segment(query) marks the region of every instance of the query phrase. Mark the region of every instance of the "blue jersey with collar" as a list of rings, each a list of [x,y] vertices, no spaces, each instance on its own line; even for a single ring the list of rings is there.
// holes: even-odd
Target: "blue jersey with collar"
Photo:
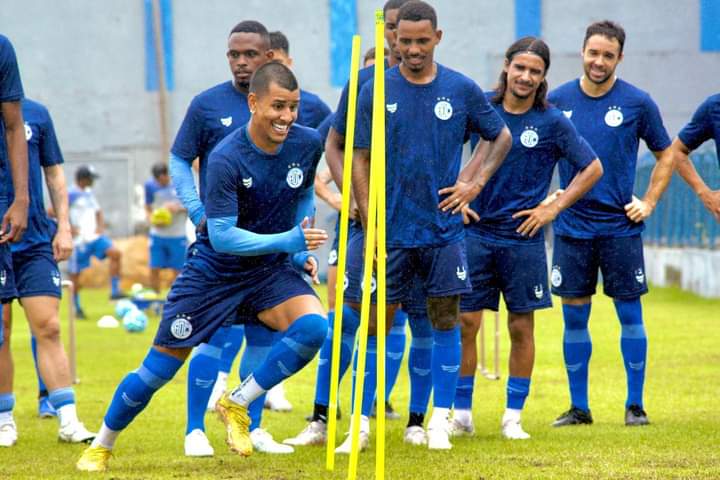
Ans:
[[[294,124],[290,129],[288,136],[276,154],[269,154],[259,149],[248,136],[247,127],[240,128],[227,137],[213,150],[208,163],[206,209],[207,218],[237,217],[236,227],[259,234],[272,234],[285,232],[296,227],[299,201],[302,192],[313,187],[317,165],[322,154],[322,147],[320,137],[316,130]],[[241,273],[250,269],[270,266],[286,260],[289,255],[282,253],[248,257],[217,253],[208,245],[203,244],[196,247],[211,267],[230,275]]]
[[[16,57],[14,49],[10,41],[4,36],[0,34],[0,103],[20,101],[24,95]],[[0,178],[3,178],[0,182],[0,214],[4,214],[8,204],[8,196],[9,192],[8,185],[12,184],[11,176],[9,166],[7,148],[5,137],[5,129],[4,122],[0,114]]]
[[[679,133],[678,137],[691,151],[696,149],[706,141],[714,138],[718,159],[720,162],[720,94],[716,94],[709,97],[698,107],[691,120]]]
[[[465,226],[468,233],[502,245],[525,244],[529,242],[544,242],[543,231],[533,237],[524,237],[515,231],[527,217],[512,219],[514,213],[536,207],[547,195],[556,163],[561,159],[574,169],[581,170],[588,166],[596,157],[595,153],[577,132],[572,124],[560,110],[550,105],[545,110],[534,107],[522,114],[507,113],[502,104],[490,103],[504,120],[512,135],[512,146],[504,161],[485,186],[480,194],[470,205],[480,215],[480,221]]]
[[[308,127],[317,129],[322,122],[332,113],[328,106],[320,97],[313,93],[300,89],[300,103],[296,123]]]
[[[42,168],[62,164],[64,160],[55,133],[52,120],[47,109],[39,103],[26,98],[22,100],[22,111],[25,124],[25,137],[27,141],[28,157],[28,187],[30,199],[28,211],[28,225],[20,243],[11,244],[12,252],[20,252],[40,244],[47,244],[51,243],[57,228],[56,222],[47,216],[43,199],[43,181]],[[13,194],[12,183],[9,183],[11,198]]]
[[[397,67],[387,70],[385,76],[387,245],[391,247],[429,247],[446,245],[463,238],[464,232],[461,215],[441,211],[438,206],[441,200],[438,190],[455,184],[460,170],[463,146],[469,133],[478,133],[487,140],[494,140],[505,126],[502,119],[489,104],[480,87],[467,77],[437,63],[437,76],[428,84],[414,84],[405,79]],[[365,149],[371,145],[373,81],[362,87],[358,102],[358,123],[354,147]]]
[[[632,201],[639,142],[642,138],[650,150],[656,152],[666,149],[671,142],[663,123],[658,107],[647,93],[618,78],[610,90],[601,97],[590,97],[581,90],[579,78],[559,86],[549,94],[549,100],[565,113],[574,124],[578,132],[590,145],[597,154],[603,165],[604,173],[602,177],[587,194],[568,209],[560,214],[554,223],[554,231],[558,234],[575,238],[593,238],[611,236],[631,236],[642,232],[645,224],[632,222],[626,215],[624,206]],[[565,188],[579,170],[568,162],[562,162],[559,166],[561,188]]]

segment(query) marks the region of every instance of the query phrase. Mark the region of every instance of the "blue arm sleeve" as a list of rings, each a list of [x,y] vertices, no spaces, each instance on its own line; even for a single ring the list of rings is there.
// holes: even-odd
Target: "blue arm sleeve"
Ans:
[[[192,171],[191,162],[177,156],[171,152],[169,160],[169,169],[171,178],[179,198],[181,202],[186,209],[190,218],[194,225],[198,225],[205,215],[205,209],[200,199],[195,185]]]
[[[292,256],[292,265],[297,271],[301,273],[305,273],[305,264],[309,258],[314,258],[317,264],[319,264],[317,257],[308,251],[304,251],[296,253]]]
[[[299,225],[291,230],[276,234],[258,234],[236,227],[237,217],[222,217],[220,218],[209,218],[207,224],[210,241],[212,246],[217,252],[242,256],[256,256],[274,253],[294,253],[304,251],[306,247],[305,239],[302,229]]]
[[[314,187],[310,186],[303,191],[300,195],[298,202],[298,207],[296,219],[295,223],[300,224],[306,216],[309,220],[315,215],[314,192]]]

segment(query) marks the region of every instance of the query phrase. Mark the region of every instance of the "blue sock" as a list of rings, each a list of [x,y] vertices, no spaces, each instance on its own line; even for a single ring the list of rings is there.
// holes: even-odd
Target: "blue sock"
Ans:
[[[626,408],[633,404],[643,407],[643,390],[645,374],[647,351],[647,339],[643,323],[641,302],[639,298],[632,300],[615,300],[614,302],[617,314],[621,323],[621,349],[627,377],[627,386],[628,392],[626,402]]]
[[[217,376],[217,372],[221,354],[221,349],[217,344],[203,343],[194,348],[188,367],[187,392],[187,416],[186,435],[196,429],[205,430],[204,418],[207,407]],[[216,338],[212,336],[211,341]]]
[[[433,398],[433,403],[434,407],[443,408],[452,408],[458,381],[461,356],[461,337],[459,324],[452,329],[450,330],[440,330],[433,328],[432,370]]]
[[[386,401],[388,400],[397,380],[405,350],[407,314],[398,308],[395,313],[391,331],[386,341],[386,384],[385,395]]]
[[[171,380],[182,365],[183,361],[155,349],[151,348],[140,367],[126,376],[118,386],[104,418],[105,425],[112,430],[118,431],[122,430],[146,407],[154,393]]]
[[[75,291],[74,291],[73,295],[73,299],[74,305],[76,311],[80,311],[82,310],[80,302],[79,292]]]
[[[468,376],[459,376],[454,401],[454,408],[464,410],[472,410],[472,399],[474,388],[474,375],[470,375]]]
[[[64,406],[74,404],[75,402],[75,398],[74,389],[71,387],[63,387],[49,392],[48,399],[53,408],[57,410]]]
[[[244,325],[240,324],[238,325],[233,325],[227,329],[227,333],[223,347],[219,367],[219,371],[227,373],[231,370],[233,362],[241,349],[244,337]]]
[[[506,407],[510,409],[522,410],[529,392],[531,379],[529,378],[513,377],[509,377],[506,388],[506,393],[507,397],[506,402]]]
[[[253,376],[258,385],[264,389],[268,390],[300,370],[311,361],[320,348],[327,334],[328,323],[326,318],[318,314],[306,314],[296,319],[277,342],[273,346],[262,364],[253,372]]]
[[[115,295],[120,293],[119,285],[120,279],[118,276],[114,276],[110,278],[111,282],[111,295]]]
[[[413,413],[426,414],[432,387],[431,365],[432,361],[432,330],[427,314],[418,315],[409,313],[409,322],[412,335],[408,361],[408,366],[410,382],[410,400],[409,411]]]
[[[592,351],[592,345],[588,325],[591,309],[591,304],[579,305],[562,304],[564,323],[563,350],[569,384],[572,405],[585,411],[589,411],[588,392],[588,367]]]
[[[329,406],[329,396],[331,369],[332,345],[333,325],[335,316],[333,311],[329,315],[330,327],[326,338],[320,350],[319,356],[316,389],[315,404]],[[341,381],[349,366],[352,360],[356,335],[360,320],[357,312],[347,305],[343,305],[343,321],[341,337],[339,379]]]
[[[377,336],[368,336],[365,369],[363,387],[363,392],[361,410],[361,415],[370,417],[375,399],[377,384]],[[354,412],[354,406],[355,390],[357,374],[357,368],[359,349],[356,349],[353,367],[352,403],[353,409],[350,409]]]
[[[34,362],[35,370],[38,382],[38,391],[40,392],[40,396],[47,396],[47,388],[42,379],[39,371],[37,357],[37,342],[35,337],[31,335],[31,348]]]
[[[15,397],[13,393],[0,393],[0,413],[12,412],[14,408],[15,402]]]
[[[243,353],[240,364],[239,374],[241,381],[245,380],[255,370],[261,365],[271,350],[275,342],[276,332],[259,322],[248,322],[245,327],[246,347]],[[262,419],[262,414],[266,395],[262,394],[261,396],[251,402],[248,408],[248,413],[251,420],[250,431],[254,430],[260,426]]]

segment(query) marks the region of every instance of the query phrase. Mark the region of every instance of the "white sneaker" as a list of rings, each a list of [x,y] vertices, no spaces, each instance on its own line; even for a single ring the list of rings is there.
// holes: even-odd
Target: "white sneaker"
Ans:
[[[345,439],[342,444],[335,449],[335,454],[345,454],[349,455],[351,452],[351,436],[348,432]],[[367,449],[369,445],[369,433],[361,430],[359,433],[359,451],[361,452]]]
[[[219,372],[214,385],[213,389],[209,398],[207,407],[207,411],[215,412],[215,406],[217,402],[225,392],[227,388],[227,379],[228,375],[223,372]]]
[[[12,419],[8,422],[0,425],[0,447],[11,447],[16,444],[18,437],[16,423]]]
[[[428,441],[427,434],[423,427],[415,425],[407,427],[404,434],[404,442],[412,445],[417,446],[427,445]]]
[[[502,423],[502,435],[506,438],[512,440],[523,440],[531,438],[529,434],[522,429],[521,423],[519,419],[504,419]]]
[[[456,419],[452,419],[450,423],[450,428],[449,433],[450,437],[471,436],[475,434],[474,426],[472,422],[468,423],[464,423]]]
[[[318,421],[312,421],[295,437],[286,439],[281,443],[288,445],[298,446],[321,445],[325,445],[326,441],[326,430],[327,428],[325,423]]]
[[[447,423],[444,425],[430,425],[427,431],[428,441],[428,448],[434,450],[448,450],[452,449],[452,445],[449,440],[449,427]]]
[[[192,457],[210,457],[214,455],[214,450],[209,441],[204,431],[199,429],[195,429],[185,436],[184,447],[185,456]]]
[[[284,389],[283,384],[280,383],[268,391],[265,399],[264,408],[279,412],[288,412],[292,410],[292,404],[287,400]]]
[[[254,450],[262,453],[277,454],[289,454],[295,452],[292,446],[283,444],[276,442],[270,433],[260,427],[250,432],[250,437]]]
[[[61,426],[59,430],[59,440],[64,442],[73,443],[90,443],[95,438],[96,434],[89,431],[84,427],[83,423],[78,421]]]

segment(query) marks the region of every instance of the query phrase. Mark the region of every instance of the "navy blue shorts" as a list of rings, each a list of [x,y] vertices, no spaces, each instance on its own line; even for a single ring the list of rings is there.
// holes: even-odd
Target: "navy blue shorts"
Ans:
[[[106,259],[107,250],[112,247],[112,240],[108,237],[103,235],[90,242],[79,243],[74,247],[73,252],[68,262],[68,272],[72,274],[77,274],[90,266],[91,258],[93,256],[101,260]]]
[[[168,268],[176,270],[181,270],[186,259],[187,245],[187,241],[185,237],[162,237],[151,234],[149,238],[149,262],[150,268]]]
[[[544,242],[531,242],[521,245],[501,245],[476,236],[468,235],[465,240],[472,286],[472,292],[462,295],[460,306],[461,312],[473,312],[485,309],[498,311],[500,294],[502,293],[508,311],[516,313],[525,313],[540,309],[552,307],[552,303],[548,286],[547,261]]]
[[[47,296],[61,298],[61,277],[57,263],[54,258],[51,244],[42,244],[37,246],[12,254],[13,266],[17,294],[17,298],[22,298],[38,296]]]
[[[417,317],[418,316],[427,316],[427,296],[420,279],[416,277],[408,289],[408,293],[406,297],[402,302],[402,310],[409,315]]]
[[[598,280],[598,270],[602,273],[604,293],[611,298],[623,300],[635,299],[648,292],[644,265],[643,246],[640,234],[632,236],[615,238],[611,237],[591,239],[579,239],[557,235],[555,239],[551,280],[553,294],[569,298],[590,296],[596,293],[596,287]]]
[[[0,302],[7,303],[18,297],[17,294],[11,251],[9,246],[6,242],[5,244],[0,244]]]
[[[203,260],[191,255],[171,288],[163,311],[163,315],[153,344],[173,348],[193,347],[208,340],[220,326],[236,323],[239,318],[255,317],[260,312],[278,305],[291,298],[302,295],[315,295],[314,291],[288,261],[255,269],[234,278],[213,276]]]
[[[328,257],[328,266],[336,266],[338,259],[339,237],[340,216],[341,215],[337,214],[335,223],[334,232],[334,237]]]

